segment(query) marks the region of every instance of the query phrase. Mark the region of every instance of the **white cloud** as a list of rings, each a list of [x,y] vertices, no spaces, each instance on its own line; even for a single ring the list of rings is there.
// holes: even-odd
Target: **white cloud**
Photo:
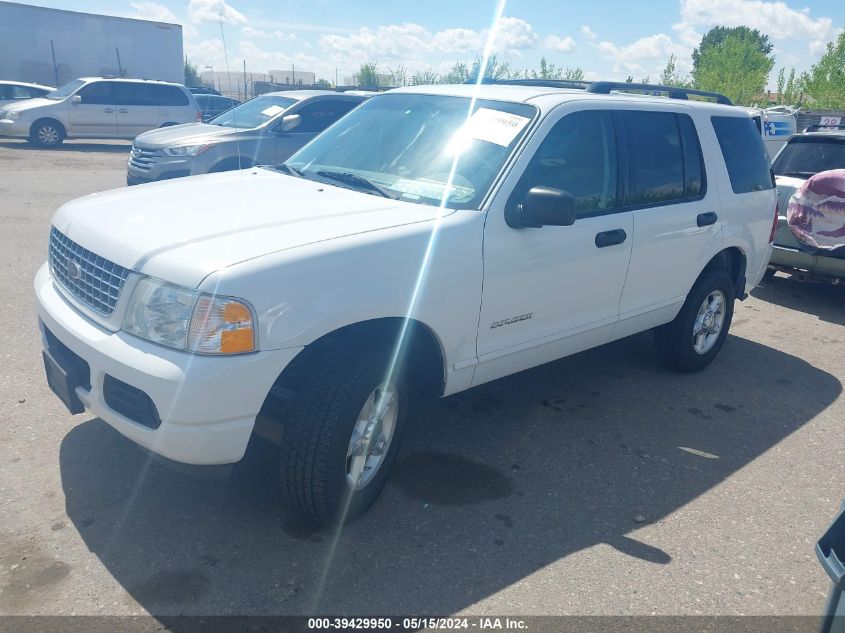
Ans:
[[[530,23],[519,18],[509,17],[501,17],[499,19],[493,42],[493,49],[501,51],[518,51],[532,48],[536,45],[539,38]],[[486,29],[482,34],[482,39],[486,40],[489,34]]]
[[[582,25],[580,28],[582,35],[586,38],[590,40],[594,40],[598,39],[598,35],[587,25]]]
[[[268,38],[272,37],[272,34],[266,31],[254,28],[250,26],[246,26],[241,29],[241,34],[246,37],[255,38]]]
[[[197,23],[208,22],[217,23],[221,20],[226,23],[236,25],[244,25],[248,22],[244,15],[235,9],[224,0],[190,0],[187,11],[189,19],[193,22]]]
[[[787,40],[791,39],[806,40],[810,48],[822,46],[833,38],[835,30],[831,19],[826,17],[812,18],[809,13],[809,9],[795,10],[782,1],[769,2],[762,0],[681,0],[681,23],[674,28],[679,32],[695,26],[706,27],[717,25],[732,27],[745,25],[751,28],[755,28],[775,39]]]
[[[574,39],[568,36],[561,38],[555,35],[550,35],[543,42],[545,48],[564,53],[573,53],[577,49],[577,45]]]
[[[184,21],[177,17],[167,6],[153,2],[132,2],[131,5],[134,9],[134,13],[130,17],[141,19],[182,25],[184,35],[190,38],[194,38],[198,36],[197,30],[189,24],[184,24]]]
[[[655,64],[661,65],[673,54],[678,57],[677,65],[680,72],[686,72],[689,68],[688,57],[690,53],[689,47],[675,42],[669,35],[659,33],[638,39],[631,44],[620,46],[607,41],[601,41],[596,46],[608,58],[614,60],[614,72],[639,73],[646,73],[655,69]]]

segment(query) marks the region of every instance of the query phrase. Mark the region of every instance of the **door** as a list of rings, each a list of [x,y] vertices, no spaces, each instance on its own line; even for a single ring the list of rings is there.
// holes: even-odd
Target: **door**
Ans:
[[[67,101],[68,107],[69,136],[80,136],[110,138],[117,136],[117,120],[115,100],[112,88],[112,83],[107,81],[95,81],[87,84],[81,88]]]
[[[273,161],[280,162],[285,160],[329,126],[358,105],[361,101],[348,99],[330,99],[320,99],[308,102],[299,107],[294,107],[285,112],[285,115],[297,114],[301,116],[301,122],[298,127],[288,132],[277,131],[281,120],[274,127],[275,143]]]
[[[549,115],[513,170],[519,181],[509,190],[506,182],[489,210],[484,239],[484,282],[478,337],[478,361],[474,385],[609,341],[616,319],[631,251],[632,221],[630,213],[620,212],[616,122],[612,111],[592,109],[571,112],[575,105],[565,108],[563,116]],[[505,209],[520,203],[529,189],[538,185],[567,191],[574,199],[577,216],[573,225],[513,229],[505,222]]]
[[[616,336],[623,336],[671,320],[699,274],[721,244],[721,222],[719,215],[718,193],[714,187],[708,190],[699,138],[692,118],[684,113],[639,110],[622,113],[628,157],[628,185],[625,203],[631,210],[634,226],[631,262],[620,306],[620,328]]]
[[[159,127],[162,122],[159,113],[159,97],[157,90],[163,86],[138,82],[115,82],[115,90],[117,98],[117,118],[119,134],[124,138],[133,138],[142,133]]]

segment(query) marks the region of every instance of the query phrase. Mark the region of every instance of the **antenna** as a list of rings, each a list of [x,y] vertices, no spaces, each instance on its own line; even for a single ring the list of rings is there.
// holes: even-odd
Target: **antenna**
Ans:
[[[229,68],[228,56],[223,26],[222,13],[219,16],[219,21],[221,33],[221,38],[223,45],[227,77],[227,81],[230,92],[231,92],[232,83]],[[238,170],[240,170],[242,165],[240,146],[239,139],[239,134],[235,134],[235,142],[238,160]],[[237,126],[237,115],[234,114],[235,119],[234,120],[235,125]]]

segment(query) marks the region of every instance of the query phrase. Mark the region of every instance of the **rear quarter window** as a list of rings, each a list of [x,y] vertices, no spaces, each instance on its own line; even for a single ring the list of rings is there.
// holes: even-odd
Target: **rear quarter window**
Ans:
[[[774,185],[768,157],[760,134],[751,118],[741,117],[715,116],[711,119],[728,172],[733,192],[737,194],[773,189]]]

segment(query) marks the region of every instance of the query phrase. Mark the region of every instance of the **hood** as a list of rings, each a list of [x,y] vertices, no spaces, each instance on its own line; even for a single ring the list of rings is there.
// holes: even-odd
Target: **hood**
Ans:
[[[4,102],[0,107],[1,108],[6,111],[20,111],[32,108],[57,104],[62,102],[40,97],[11,102]]]
[[[212,272],[263,255],[351,235],[436,219],[438,212],[436,207],[394,200],[281,174],[265,169],[253,169],[179,179],[113,190],[74,200],[59,209],[52,222],[57,229],[85,248],[124,267],[189,287],[195,287]]]
[[[224,139],[250,130],[200,123],[188,123],[151,130],[142,134],[135,138],[134,145],[154,149],[179,145],[189,145],[195,142],[214,139]]]

